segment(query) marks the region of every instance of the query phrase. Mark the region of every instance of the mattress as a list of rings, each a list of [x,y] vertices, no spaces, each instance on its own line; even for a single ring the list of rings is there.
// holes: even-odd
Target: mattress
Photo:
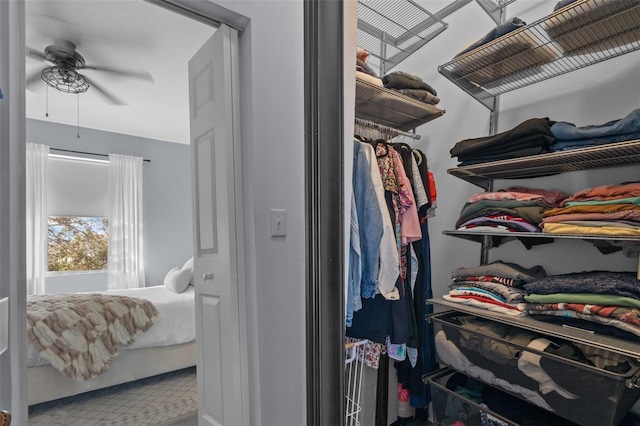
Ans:
[[[161,285],[149,287],[123,290],[111,290],[98,293],[114,295],[121,295],[146,299],[152,302],[159,312],[159,318],[151,328],[140,335],[127,349],[137,349],[180,344],[195,340],[195,312],[194,297],[195,291],[193,286],[189,286],[183,293],[175,293]],[[46,365],[50,363],[41,357],[40,353],[29,343],[27,363],[28,367]]]

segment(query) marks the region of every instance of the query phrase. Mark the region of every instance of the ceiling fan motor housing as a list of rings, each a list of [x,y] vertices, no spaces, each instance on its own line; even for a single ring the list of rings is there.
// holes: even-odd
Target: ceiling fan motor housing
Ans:
[[[85,65],[85,60],[76,50],[76,45],[67,40],[61,39],[55,39],[54,44],[46,47],[44,52],[45,54],[45,59],[61,67],[69,67],[73,69],[82,69]]]

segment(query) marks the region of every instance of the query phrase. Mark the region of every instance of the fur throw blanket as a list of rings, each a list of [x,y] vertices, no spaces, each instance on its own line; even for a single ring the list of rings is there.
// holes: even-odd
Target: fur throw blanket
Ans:
[[[28,338],[41,355],[65,376],[80,381],[91,379],[107,370],[121,350],[125,349],[139,335],[150,328],[158,317],[158,312],[155,306],[148,300],[117,295],[91,294],[44,294],[29,296],[27,302],[27,326]]]

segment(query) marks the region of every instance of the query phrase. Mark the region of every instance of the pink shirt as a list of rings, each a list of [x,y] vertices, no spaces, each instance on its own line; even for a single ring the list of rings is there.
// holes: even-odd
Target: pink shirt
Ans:
[[[421,239],[422,235],[414,196],[409,179],[406,174],[400,155],[394,149],[389,149],[389,153],[392,157],[394,165],[394,170],[396,174],[398,182],[408,194],[410,202],[408,206],[401,214],[400,225],[401,223],[401,241],[402,245],[407,245],[407,244]]]

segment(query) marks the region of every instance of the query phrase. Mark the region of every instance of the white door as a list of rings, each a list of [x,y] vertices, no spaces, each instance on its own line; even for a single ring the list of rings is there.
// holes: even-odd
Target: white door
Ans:
[[[189,62],[189,77],[194,235],[194,256],[195,266],[197,365],[199,425],[221,425],[226,426],[249,425],[247,340],[246,336],[242,218],[241,175],[238,93],[238,47],[237,32],[223,24]]]

